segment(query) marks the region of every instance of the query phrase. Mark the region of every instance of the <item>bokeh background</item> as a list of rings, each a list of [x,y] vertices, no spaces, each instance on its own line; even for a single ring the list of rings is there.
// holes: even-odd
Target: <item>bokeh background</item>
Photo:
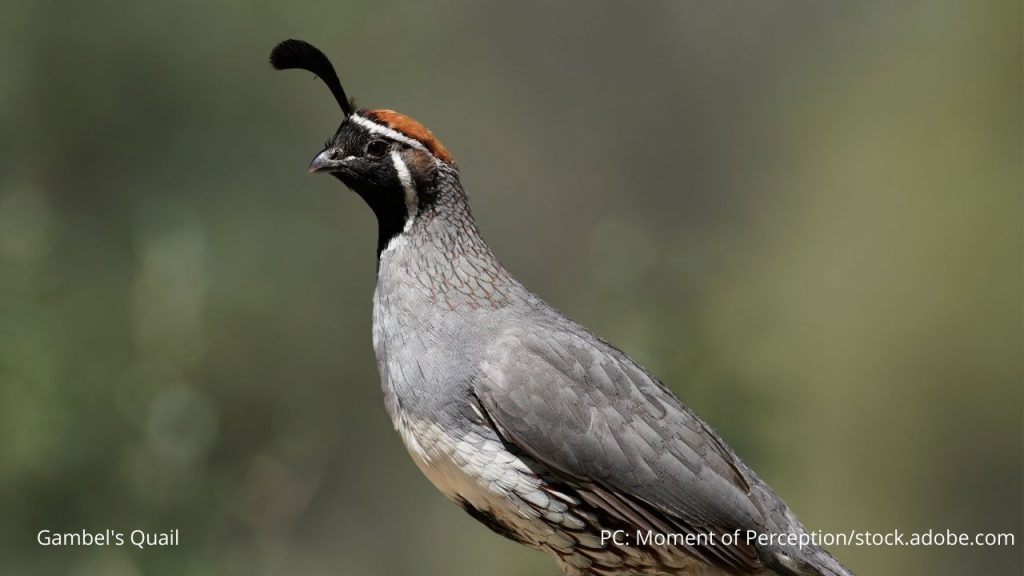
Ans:
[[[327,89],[307,72],[273,72],[265,62],[271,46],[288,36],[309,39],[329,53],[358,104],[399,109],[430,125],[457,157],[484,234],[508,268],[534,290],[647,365],[717,429],[814,530],[1014,532],[1018,545],[1005,548],[834,548],[837,557],[861,574],[1020,574],[1024,517],[1022,363],[1022,12],[1020,2],[394,2],[4,1],[0,8],[0,573],[95,575],[556,575],[549,558],[496,537],[441,497],[412,465],[384,412],[369,338],[376,224],[358,198],[329,177],[306,177],[307,164],[340,117]],[[181,530],[179,547],[141,551],[128,547],[44,549],[34,539],[43,530]]]

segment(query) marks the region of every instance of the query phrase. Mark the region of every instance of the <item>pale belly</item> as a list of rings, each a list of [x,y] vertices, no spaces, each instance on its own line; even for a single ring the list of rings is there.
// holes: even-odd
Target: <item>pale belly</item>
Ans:
[[[505,534],[528,545],[545,548],[549,547],[567,552],[576,541],[565,536],[559,529],[583,530],[585,522],[570,512],[570,507],[580,503],[573,497],[548,489],[523,458],[511,453],[499,442],[472,431],[468,432],[461,438],[455,438],[435,424],[400,416],[395,424],[411,456],[423,473],[446,496],[462,506],[470,505],[478,512],[489,516],[513,534]]]
[[[600,523],[588,506],[576,497],[553,488],[535,473],[536,463],[510,452],[499,442],[476,432],[468,432],[461,438],[455,438],[435,424],[398,416],[395,424],[412,458],[427,478],[447,497],[496,532],[524,544],[553,554],[565,573],[570,575],[599,574],[640,574],[658,576],[683,575],[702,576],[719,575],[724,573],[677,551],[649,549],[642,547],[618,546],[601,540]]]

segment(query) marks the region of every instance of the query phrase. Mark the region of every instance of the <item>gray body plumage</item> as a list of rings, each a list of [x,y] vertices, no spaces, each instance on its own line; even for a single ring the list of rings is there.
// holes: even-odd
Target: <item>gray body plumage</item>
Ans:
[[[325,82],[343,110],[343,122],[310,164],[310,173],[330,173],[361,196],[378,220],[378,278],[374,300],[373,339],[388,412],[417,465],[443,493],[497,533],[553,554],[566,575],[722,575],[846,576],[850,574],[821,548],[748,541],[747,534],[804,536],[805,530],[782,501],[732,452],[716,434],[649,373],[618,350],[544,303],[510,276],[481,239],[449,152],[426,127],[406,116],[387,109],[355,110],[326,55],[308,43],[292,39],[277,44],[269,57],[274,68],[310,70]]]
[[[799,534],[805,531],[783,502],[695,415],[650,374],[618,350],[541,301],[505,272],[479,235],[454,168],[438,163],[436,195],[381,252],[374,301],[373,338],[388,412],[418,466],[443,493],[500,534],[554,554],[566,574],[751,574],[848,575],[830,555],[817,547],[753,546],[746,543],[684,546],[620,545],[600,541],[601,529],[622,529],[631,541],[638,532],[734,534],[735,530]]]

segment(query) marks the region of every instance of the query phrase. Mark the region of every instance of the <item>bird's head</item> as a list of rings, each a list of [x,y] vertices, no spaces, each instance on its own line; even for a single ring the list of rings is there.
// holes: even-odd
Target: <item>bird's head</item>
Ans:
[[[343,116],[341,124],[309,166],[309,173],[330,173],[362,197],[374,211],[380,224],[382,242],[398,233],[413,221],[419,211],[436,192],[436,181],[440,170],[454,171],[454,164],[447,150],[431,131],[415,120],[392,110],[380,109],[356,109],[348,98],[330,61],[319,49],[303,41],[290,39],[280,43],[271,51],[270,62],[275,69],[304,69],[313,73],[326,83],[340,106]]]

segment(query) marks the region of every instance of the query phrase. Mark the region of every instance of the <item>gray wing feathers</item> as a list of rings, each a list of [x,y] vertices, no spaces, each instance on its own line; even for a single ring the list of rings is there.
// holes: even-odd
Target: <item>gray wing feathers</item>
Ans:
[[[641,521],[660,530],[725,533],[740,529],[761,529],[764,525],[763,513],[750,497],[750,486],[736,459],[711,430],[665,388],[621,352],[590,335],[567,330],[545,331],[543,335],[522,330],[509,330],[489,346],[473,390],[503,436],[556,473],[582,487],[588,500],[594,499],[634,526]],[[700,557],[710,557],[731,566],[752,569],[760,565],[753,550],[743,545],[726,549],[694,550]]]

